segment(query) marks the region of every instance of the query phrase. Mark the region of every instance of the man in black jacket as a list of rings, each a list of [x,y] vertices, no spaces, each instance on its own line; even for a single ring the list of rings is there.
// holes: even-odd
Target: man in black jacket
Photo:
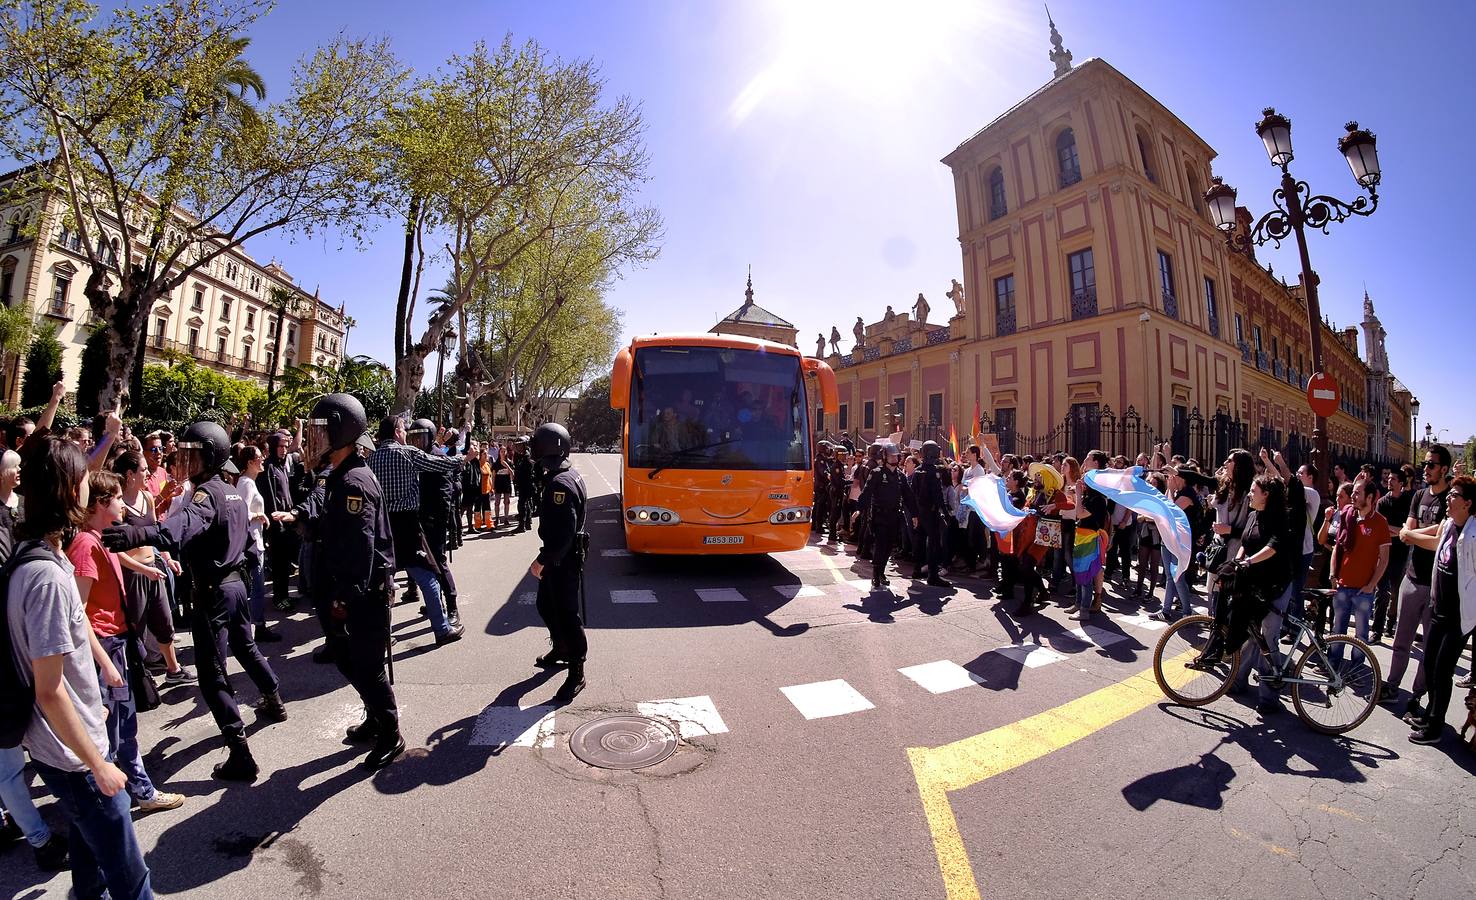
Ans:
[[[915,526],[918,520],[918,510],[913,493],[906,479],[897,467],[899,452],[895,445],[885,444],[885,464],[870,472],[858,501],[863,516],[869,516],[871,538],[873,542],[871,559],[873,570],[871,583],[874,588],[887,588],[886,566],[903,530],[909,523]]]
[[[263,533],[266,542],[268,572],[272,585],[274,603],[279,610],[286,611],[292,609],[293,603],[290,597],[290,578],[300,550],[300,542],[296,530],[273,518],[275,513],[290,511],[301,499],[302,465],[295,455],[288,454],[290,436],[283,430],[268,436],[268,448],[263,470],[257,477],[257,487],[262,496],[266,515],[269,521]]]

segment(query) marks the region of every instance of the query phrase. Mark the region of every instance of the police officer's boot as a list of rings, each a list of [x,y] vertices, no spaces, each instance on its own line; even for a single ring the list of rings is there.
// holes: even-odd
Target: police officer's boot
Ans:
[[[556,704],[565,705],[573,701],[586,685],[584,677],[584,662],[570,662],[566,679],[553,697]]]
[[[563,653],[562,648],[555,644],[548,652],[536,658],[534,662],[535,667],[543,669],[554,669],[563,668],[569,665]]]
[[[263,695],[254,707],[258,716],[273,722],[283,722],[287,720],[288,714],[279,692],[272,693]]]
[[[443,592],[443,599],[448,624],[452,626],[460,626],[460,622],[456,594],[449,592]]]
[[[363,762],[363,766],[371,770],[383,769],[405,751],[405,744],[399,730],[397,720],[386,715],[379,724],[374,746]]]
[[[374,716],[366,710],[363,720],[356,724],[349,727],[346,731],[345,742],[351,744],[368,742],[377,738],[379,731],[379,723]]]
[[[215,778],[227,781],[251,782],[255,780],[259,772],[258,766],[251,753],[244,735],[227,736],[229,751],[228,759],[214,767],[213,774]]]

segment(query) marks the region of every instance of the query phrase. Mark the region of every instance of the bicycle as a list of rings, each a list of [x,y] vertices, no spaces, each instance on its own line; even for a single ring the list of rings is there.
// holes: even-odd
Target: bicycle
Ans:
[[[1295,714],[1309,727],[1324,734],[1342,734],[1362,724],[1375,709],[1382,687],[1382,671],[1368,644],[1350,635],[1320,635],[1297,615],[1288,610],[1282,630],[1295,630],[1296,637],[1286,654],[1268,648],[1258,626],[1251,636],[1265,658],[1276,662],[1272,672],[1261,677],[1261,682],[1274,687],[1289,686]],[[1159,686],[1174,702],[1193,707],[1204,706],[1222,697],[1230,688],[1239,668],[1243,641],[1226,650],[1221,662],[1207,667],[1191,667],[1217,624],[1212,616],[1190,614],[1173,623],[1160,638],[1153,653],[1153,673]],[[1331,651],[1338,646],[1343,648],[1336,659]]]

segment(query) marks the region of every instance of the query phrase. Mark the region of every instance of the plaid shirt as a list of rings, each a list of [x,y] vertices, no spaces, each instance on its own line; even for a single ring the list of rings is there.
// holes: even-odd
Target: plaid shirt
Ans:
[[[419,471],[455,473],[461,465],[461,458],[435,456],[410,446],[388,440],[380,443],[375,451],[369,455],[367,462],[380,484],[389,513],[418,511],[420,502]]]

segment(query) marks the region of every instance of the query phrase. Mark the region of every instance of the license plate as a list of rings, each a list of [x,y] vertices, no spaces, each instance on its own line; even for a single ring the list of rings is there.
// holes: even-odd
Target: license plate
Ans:
[[[725,545],[742,544],[745,540],[745,536],[741,535],[721,535],[717,536],[704,536],[704,544],[709,545]]]

